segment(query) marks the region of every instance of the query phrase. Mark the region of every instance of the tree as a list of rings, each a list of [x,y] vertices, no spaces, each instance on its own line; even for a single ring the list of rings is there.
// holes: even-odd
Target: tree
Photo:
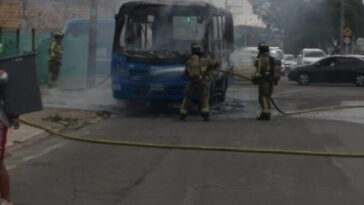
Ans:
[[[346,26],[350,27],[356,36],[363,36],[364,32],[364,9],[362,4],[362,0],[278,0],[250,0],[253,6],[254,12],[260,16],[261,18],[267,25],[270,30],[277,30],[284,34],[284,38],[285,50],[296,53],[301,49],[305,47],[317,47],[326,48],[331,45],[334,39],[340,39],[340,10],[341,2],[345,1],[345,11]]]

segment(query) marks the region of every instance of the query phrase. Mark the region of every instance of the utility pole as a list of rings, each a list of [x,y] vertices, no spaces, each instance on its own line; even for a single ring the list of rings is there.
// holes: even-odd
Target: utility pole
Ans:
[[[63,4],[64,8],[63,13],[63,22],[65,22],[67,18],[66,17],[67,5],[67,1],[65,0],[63,0]]]
[[[26,11],[27,9],[27,4],[28,4],[27,0],[22,0],[21,3],[21,23],[20,28],[22,32],[26,32],[25,31],[27,28]]]
[[[225,9],[231,12],[234,18],[238,16],[239,15],[245,14],[242,11],[244,7],[244,2],[241,2],[241,4],[234,4],[236,5],[229,4],[228,0],[225,0]],[[243,24],[244,28],[243,34],[244,42],[244,46],[248,45],[247,44],[247,24],[245,20],[244,22],[244,26]],[[233,10],[237,9],[240,11],[238,12],[232,12],[233,8],[235,9]]]
[[[88,59],[87,76],[87,87],[91,87],[95,85],[96,78],[95,80],[96,74],[96,59],[97,39],[97,29],[98,9],[98,0],[89,0],[91,1],[90,10],[90,20],[89,41]]]
[[[340,53],[343,54],[344,48],[343,50],[344,46],[344,37],[345,21],[345,1],[347,0],[341,0],[340,17],[340,39],[339,37],[340,41]]]

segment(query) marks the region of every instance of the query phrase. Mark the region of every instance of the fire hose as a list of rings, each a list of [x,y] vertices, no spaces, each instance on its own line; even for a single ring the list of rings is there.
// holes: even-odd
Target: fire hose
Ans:
[[[202,145],[194,145],[172,144],[164,144],[148,142],[142,142],[123,140],[113,140],[101,139],[96,137],[88,136],[78,136],[61,133],[52,129],[36,124],[26,120],[22,119],[21,122],[30,126],[45,130],[50,134],[56,136],[69,140],[97,144],[102,144],[118,146],[124,146],[144,148],[164,149],[185,150],[220,152],[242,153],[263,154],[286,155],[308,156],[315,157],[324,157],[347,158],[364,158],[364,152],[361,153],[357,152],[331,152],[325,151],[303,150],[277,148],[277,149],[264,148],[232,147],[224,146]]]
[[[269,98],[274,107],[279,113],[283,115],[290,116],[308,113],[318,112],[325,111],[338,110],[345,109],[364,108],[364,105],[340,105],[323,107],[307,109],[305,109],[294,111],[288,112],[284,111],[280,108],[272,97]],[[222,70],[215,70],[218,72],[224,73],[230,75],[236,76],[243,79],[250,81],[252,81],[252,79],[251,78],[234,72]]]
[[[315,157],[324,157],[347,158],[364,158],[364,152],[339,152],[307,150],[288,149],[280,148],[275,149],[271,148],[237,147],[220,146],[204,145],[194,145],[172,144],[164,144],[148,142],[142,142],[123,140],[113,140],[101,139],[96,137],[88,136],[78,136],[62,133],[46,127],[31,122],[23,119],[21,119],[21,122],[30,126],[38,128],[44,130],[50,134],[56,136],[66,139],[76,141],[90,143],[135,147],[144,148],[164,149],[187,150],[218,152],[247,153],[259,154],[288,155],[308,156]],[[281,113],[285,115],[294,115],[312,112],[343,109],[356,108],[364,108],[364,105],[350,106],[339,106],[323,107],[319,108],[302,110],[291,112],[285,112],[280,109],[276,104],[273,99],[271,99],[272,103],[277,110]],[[217,70],[230,75],[234,75],[248,80],[252,80],[251,79],[242,75],[229,71],[225,71]]]

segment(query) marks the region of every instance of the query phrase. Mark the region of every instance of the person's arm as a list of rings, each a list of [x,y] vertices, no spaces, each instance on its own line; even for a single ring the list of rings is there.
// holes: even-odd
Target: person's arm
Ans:
[[[9,122],[9,127],[15,129],[19,129],[20,124],[19,115],[15,115],[10,113],[5,113],[7,118]]]
[[[262,73],[265,72],[266,67],[268,66],[268,62],[266,62],[266,59],[262,57],[258,57],[255,63],[256,69],[256,71],[253,77],[252,76],[252,80],[253,84],[259,84],[259,82],[262,76]]]
[[[191,60],[188,60],[187,64],[186,62],[185,70],[185,74],[190,81],[192,78],[191,74],[189,73],[191,73],[190,70]]]
[[[13,117],[15,118],[11,118],[10,121],[10,126],[14,128],[16,130],[17,128],[18,130],[20,126],[20,122],[19,117]]]
[[[58,51],[60,55],[63,55],[64,51],[61,43],[60,45],[59,43],[58,47]]]

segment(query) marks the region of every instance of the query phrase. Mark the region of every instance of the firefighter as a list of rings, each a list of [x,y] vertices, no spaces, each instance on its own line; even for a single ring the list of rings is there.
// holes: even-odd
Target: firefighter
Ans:
[[[180,110],[180,118],[183,122],[186,118],[188,113],[188,109],[193,99],[193,95],[197,90],[199,93],[199,98],[201,105],[201,114],[204,121],[209,121],[210,108],[209,103],[210,80],[209,71],[217,67],[217,62],[209,56],[204,53],[204,49],[202,43],[193,43],[191,47],[192,53],[191,57],[186,64],[186,68],[185,70],[186,74],[189,79],[189,81],[186,86],[185,91],[185,97],[182,103]]]
[[[261,114],[255,119],[260,120],[271,120],[271,108],[270,99],[272,95],[273,91],[274,81],[272,73],[273,73],[272,59],[269,54],[269,46],[266,42],[261,42],[258,46],[259,53],[255,64],[256,68],[256,72],[253,78],[253,83],[258,84],[259,88],[259,103],[261,107]]]
[[[4,106],[5,102],[4,101],[4,88],[8,82],[8,74],[4,70],[0,69],[0,205],[11,205],[10,198],[10,179],[9,174],[4,162],[5,155],[8,130],[9,127],[13,127],[15,129],[19,129],[19,122],[18,117],[5,112]]]
[[[4,44],[2,43],[0,43],[0,56],[3,56],[4,54]]]
[[[62,42],[64,35],[63,33],[58,33],[58,32],[53,35],[54,39],[52,43],[50,44],[49,49],[49,87],[51,87],[55,86],[57,79],[58,79],[59,71],[61,64],[63,55],[63,51]]]

